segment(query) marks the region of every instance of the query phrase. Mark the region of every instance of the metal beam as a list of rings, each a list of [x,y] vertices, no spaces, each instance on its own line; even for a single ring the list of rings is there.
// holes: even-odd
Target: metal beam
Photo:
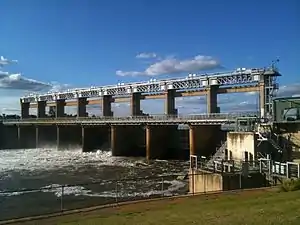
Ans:
[[[235,87],[219,88],[218,93],[219,94],[237,93],[248,92],[255,92],[259,91],[259,87],[257,86],[238,86],[240,87]],[[208,93],[206,89],[202,89],[202,90],[186,92],[180,92],[176,93],[176,97],[187,97],[200,96],[204,96]],[[141,100],[158,99],[165,99],[165,95],[162,93],[160,94],[152,94],[154,95],[146,94],[141,96]],[[88,99],[87,101],[87,105],[101,105],[102,103],[102,98],[97,98],[99,99],[94,98],[96,99]],[[121,103],[130,102],[130,97],[115,97],[114,99],[114,103]],[[77,106],[77,101],[75,98],[74,100],[70,100],[66,101],[65,106]],[[37,104],[35,103],[31,103],[29,108],[37,108]],[[47,106],[55,106],[55,102],[47,102]]]

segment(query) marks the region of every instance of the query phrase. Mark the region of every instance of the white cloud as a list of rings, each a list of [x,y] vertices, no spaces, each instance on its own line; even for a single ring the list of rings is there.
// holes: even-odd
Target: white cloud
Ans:
[[[137,55],[136,54],[136,58],[140,59],[144,59],[155,58],[157,57],[157,54],[155,53],[141,53]]]
[[[119,70],[115,72],[119,76],[157,76],[167,74],[176,74],[184,72],[197,72],[195,71],[214,69],[219,67],[221,66],[218,60],[217,60],[210,56],[206,56],[198,55],[191,59],[181,60],[174,58],[170,58],[162,60],[151,65],[143,71],[125,71]]]
[[[46,90],[51,88],[51,84],[49,84],[35,80],[24,77],[20,74],[10,74],[2,72],[0,72],[0,89],[4,89],[23,90],[36,92]]]

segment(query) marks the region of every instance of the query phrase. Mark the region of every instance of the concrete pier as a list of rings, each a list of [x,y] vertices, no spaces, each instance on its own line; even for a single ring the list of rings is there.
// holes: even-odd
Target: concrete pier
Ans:
[[[18,129],[18,148],[26,149],[35,148],[36,148],[36,127],[33,125],[29,126],[19,126]]]
[[[21,118],[24,119],[28,118],[29,116],[30,103],[28,102],[24,103],[21,101],[20,100],[21,110]]]
[[[110,133],[110,127],[108,126],[85,126],[83,127],[82,128],[82,148],[83,152],[94,151],[92,150],[100,149],[104,148],[109,146],[110,139],[109,141]]]
[[[217,85],[213,85],[209,87],[207,91],[207,113],[219,113],[219,110],[217,102],[217,98],[219,86]]]
[[[65,100],[63,99],[59,99],[61,100],[56,100],[55,105],[56,103],[56,113],[55,113],[57,118],[62,117],[64,117],[65,113]]]
[[[108,116],[113,116],[113,114],[111,104],[113,101],[113,97],[110,95],[105,95],[104,97],[103,95],[102,104],[102,115],[105,116],[110,117]]]
[[[116,126],[111,126],[111,143],[112,155],[115,156],[145,156],[145,132],[144,127],[140,126],[128,125],[120,125]]]
[[[72,149],[77,148],[82,145],[82,130],[80,126],[73,125],[75,126],[57,126],[57,149]]]
[[[45,118],[46,116],[46,101],[38,101],[37,106],[37,117],[40,118]]]
[[[77,117],[86,117],[87,115],[86,107],[87,103],[87,98],[81,97],[82,98],[78,98],[77,101]]]
[[[141,93],[133,93],[131,96],[131,100],[130,104],[131,108],[131,115],[133,116],[137,116],[142,115],[141,106]]]
[[[176,91],[175,89],[172,89],[168,90],[165,94],[165,114],[170,115],[177,115],[177,109],[175,107],[175,101]]]

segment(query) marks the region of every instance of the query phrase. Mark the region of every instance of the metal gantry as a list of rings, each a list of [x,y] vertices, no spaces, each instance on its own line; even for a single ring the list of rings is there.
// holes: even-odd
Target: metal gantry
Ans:
[[[278,72],[272,68],[256,69],[249,69],[241,68],[243,69],[238,69],[228,72],[204,74],[190,74],[189,76],[182,78],[157,80],[153,79],[143,82],[125,83],[120,83],[116,85],[111,85],[99,87],[81,88],[70,89],[62,92],[51,92],[44,94],[31,94],[21,98],[22,102],[27,102],[34,103],[38,101],[54,101],[60,99],[70,100],[82,97],[92,98],[97,97],[101,97],[105,95],[111,95],[116,97],[127,96],[135,92],[139,92],[143,94],[159,94],[171,89],[175,89],[179,92],[191,91],[195,91],[203,89],[213,85],[224,86],[237,86],[241,87],[245,85],[256,85],[261,81],[268,81],[266,87],[270,88],[273,85],[271,77],[279,76]],[[266,94],[270,94],[269,90]]]
[[[273,103],[272,99],[278,89],[278,85],[276,82],[276,77],[280,75],[274,63],[269,68],[252,68],[248,69],[244,68],[240,68],[227,72],[223,72],[199,74],[190,74],[186,77],[179,78],[163,79],[159,80],[153,79],[144,82],[118,83],[117,85],[97,86],[98,87],[93,86],[88,88],[79,88],[69,89],[65,91],[57,92],[50,92],[42,94],[34,93],[21,97],[20,100],[23,103],[36,103],[39,101],[48,101],[50,102],[58,100],[74,100],[81,97],[88,98],[98,98],[107,95],[115,97],[125,97],[137,92],[143,95],[154,95],[161,94],[168,90],[174,89],[178,92],[194,92],[203,90],[211,86],[230,87],[235,87],[240,88],[248,86],[259,86],[261,83],[264,88],[259,90],[260,96],[260,105],[261,117],[271,117],[273,114]],[[16,62],[16,60],[9,60],[2,57],[0,59],[0,67]],[[0,72],[1,74],[10,75],[6,72]]]

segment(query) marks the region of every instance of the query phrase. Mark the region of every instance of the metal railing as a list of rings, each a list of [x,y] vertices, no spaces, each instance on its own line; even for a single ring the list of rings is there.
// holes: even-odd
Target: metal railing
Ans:
[[[216,120],[220,120],[224,121],[229,120],[233,120],[239,117],[257,117],[258,113],[255,112],[250,114],[248,113],[216,113],[208,114],[186,115],[164,115],[166,114],[161,115],[141,116],[135,116],[113,117],[109,116],[109,117],[104,116],[98,117],[62,117],[54,118],[50,117],[46,118],[35,118],[13,119],[3,119],[3,123],[14,123],[18,122],[20,123],[47,122],[51,122],[55,121],[60,122],[75,122],[73,121],[80,122],[99,122],[116,121],[129,122],[134,121],[132,122],[139,121],[162,121],[160,122],[167,121],[177,122],[186,121],[195,121]]]
[[[0,214],[0,221],[17,218],[53,213],[63,212],[68,210],[119,203],[145,199],[162,198],[189,194],[191,195],[204,193],[215,192],[210,186],[219,186],[204,182],[201,186],[201,190],[194,188],[196,178],[205,174],[202,172],[187,174],[175,174],[166,176],[144,177],[133,179],[105,180],[94,182],[80,184],[64,185],[50,185],[42,188],[36,189],[8,190],[0,190],[1,207]],[[226,191],[248,188],[247,183],[242,177],[237,177],[240,181],[226,184]],[[231,175],[234,176],[233,172]]]

